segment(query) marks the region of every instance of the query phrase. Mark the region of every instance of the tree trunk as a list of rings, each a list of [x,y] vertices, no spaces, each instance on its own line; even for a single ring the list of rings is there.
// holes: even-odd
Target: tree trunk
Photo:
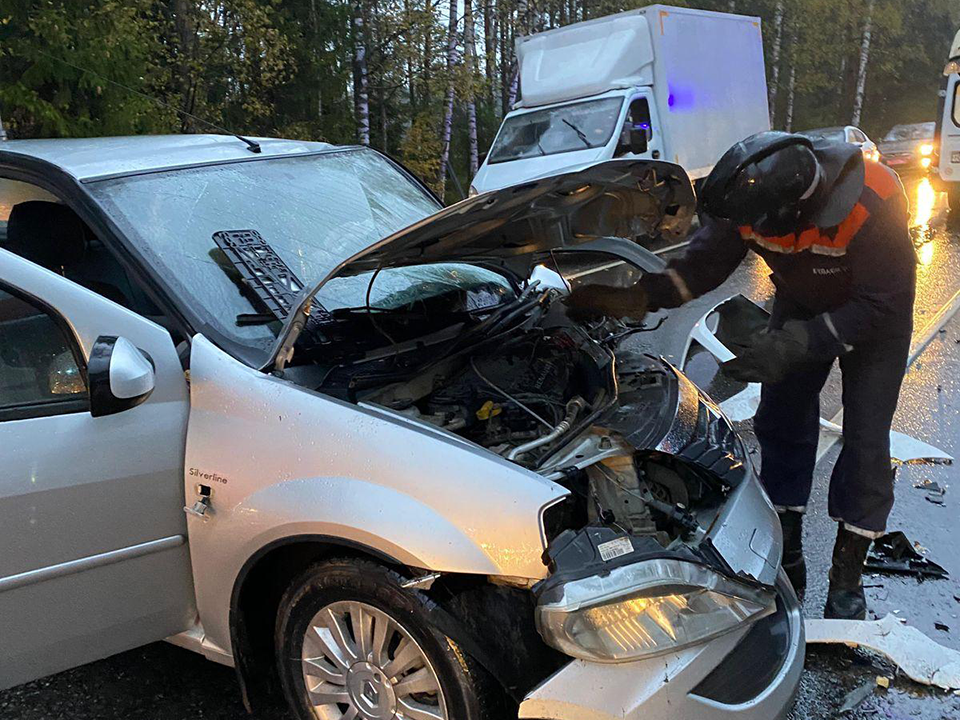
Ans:
[[[365,29],[362,0],[352,0],[352,24],[354,51],[353,56],[354,100],[358,142],[363,145],[370,145],[370,130],[368,82],[366,59]]]
[[[872,21],[875,4],[875,0],[869,0],[861,44],[856,89],[851,124],[859,127],[863,104],[871,41],[872,27]]]
[[[784,0],[777,0],[774,19],[775,33],[773,45],[771,51],[771,79],[768,99],[771,127],[775,125],[777,94],[778,94],[779,76],[783,30]]]
[[[494,0],[482,0],[483,4],[484,39],[485,61],[485,74],[489,106],[492,110],[497,105],[495,101],[497,80],[496,43],[497,38],[496,11],[493,4]]]
[[[424,33],[423,57],[421,93],[422,105],[429,108],[431,100],[431,67],[433,55],[432,39],[433,13],[433,0],[426,0],[425,5],[425,17],[428,18],[427,23],[427,27]]]
[[[510,31],[511,25],[509,11],[505,11],[505,0],[498,0],[499,27],[500,33],[499,39],[500,53],[500,74],[501,116],[506,114],[509,110],[508,100],[510,80],[512,76],[512,55],[510,41]]]
[[[794,109],[795,89],[796,67],[795,61],[791,62],[789,79],[788,84],[788,91],[786,112],[785,127],[786,132],[792,132],[792,128]]]
[[[518,59],[516,55],[515,42],[511,48],[511,76],[508,93],[507,112],[511,108],[517,99],[519,87],[519,70]],[[518,15],[517,19],[519,32],[522,37],[530,33],[530,8],[528,0],[518,0]]]
[[[416,111],[417,107],[416,96],[414,64],[414,52],[409,50],[406,54],[406,72],[407,88],[410,111],[411,118],[416,116]],[[404,21],[407,25],[408,30],[406,34],[406,38],[407,42],[413,44],[416,36],[413,31],[412,16],[410,0],[404,0]]]
[[[315,105],[316,119],[318,123],[322,121],[323,107],[322,72],[323,64],[320,54],[321,48],[319,41],[319,23],[316,4],[316,0],[311,0],[310,5],[310,17],[312,36],[311,46],[314,66],[316,89],[316,101]]]
[[[180,83],[180,109],[185,112],[191,113],[195,111],[196,83],[192,66],[196,49],[196,30],[192,16],[191,3],[187,0],[174,0],[174,19],[178,44],[178,71]],[[182,133],[189,133],[195,130],[192,118],[181,114],[180,119],[180,128]]]
[[[447,90],[444,105],[444,113],[441,131],[441,153],[438,183],[440,198],[444,197],[447,169],[449,163],[455,88],[455,80],[454,73],[456,61],[457,17],[457,0],[450,0],[447,45],[447,59],[446,66],[448,77]]]
[[[475,44],[475,27],[473,13],[472,0],[464,0],[464,50],[466,78],[465,89],[465,95],[468,125],[470,180],[478,172],[479,160],[476,103],[474,88],[475,84],[474,61],[476,49]]]

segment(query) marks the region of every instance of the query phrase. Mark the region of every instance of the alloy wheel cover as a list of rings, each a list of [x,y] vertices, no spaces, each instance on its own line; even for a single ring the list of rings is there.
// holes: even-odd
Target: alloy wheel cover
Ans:
[[[448,716],[442,689],[437,674],[423,650],[400,623],[382,610],[359,601],[338,601],[322,607],[310,621],[304,637],[301,662],[308,703],[319,720],[446,720]]]

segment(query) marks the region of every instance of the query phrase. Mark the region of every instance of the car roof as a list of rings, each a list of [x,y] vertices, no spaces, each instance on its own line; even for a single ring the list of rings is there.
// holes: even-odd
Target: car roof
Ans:
[[[329,143],[269,138],[250,138],[260,144],[261,153],[254,154],[246,144],[235,136],[204,134],[184,134],[60,139],[14,140],[0,142],[0,152],[21,155],[50,163],[79,180],[88,180],[99,177],[166,169],[183,166],[254,159],[275,156],[307,154],[336,148]]]

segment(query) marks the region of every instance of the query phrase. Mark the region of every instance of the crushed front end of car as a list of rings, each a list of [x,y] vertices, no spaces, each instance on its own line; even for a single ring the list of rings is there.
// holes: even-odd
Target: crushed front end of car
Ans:
[[[570,257],[603,256],[643,273],[658,269],[661,261],[627,238],[679,231],[693,210],[693,194],[683,170],[665,163],[613,161],[580,172],[472,198],[387,239],[337,267],[320,286],[359,296],[363,304],[330,310],[319,287],[303,294],[281,333],[267,369],[308,388],[484,449],[523,470],[562,487],[566,493],[541,508],[539,520],[545,570],[542,577],[484,577],[440,572],[425,585],[436,605],[435,623],[497,678],[519,707],[519,717],[544,719],[780,717],[793,700],[803,663],[804,641],[797,601],[780,568],[782,541],[779,522],[739,436],[718,406],[665,360],[631,349],[630,337],[645,328],[610,319],[576,323],[566,315],[561,264]],[[559,269],[553,283],[543,266]],[[385,293],[372,292],[377,282],[385,283]]]

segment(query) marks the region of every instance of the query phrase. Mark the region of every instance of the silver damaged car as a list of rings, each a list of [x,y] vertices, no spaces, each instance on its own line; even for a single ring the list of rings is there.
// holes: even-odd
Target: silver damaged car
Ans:
[[[562,304],[569,268],[615,264],[634,276],[663,266],[643,245],[683,234],[695,204],[690,182],[679,167],[658,161],[614,161],[468,199],[446,208],[402,166],[370,149],[283,140],[179,136],[5,142],[0,147],[0,458],[0,687],[11,686],[162,638],[236,669],[248,707],[281,692],[297,717],[318,720],[473,720],[510,717],[558,720],[778,718],[790,707],[802,668],[804,642],[796,598],[780,570],[781,530],[740,439],[716,404],[668,362],[632,349],[631,336],[646,329],[611,320],[572,322]]]

